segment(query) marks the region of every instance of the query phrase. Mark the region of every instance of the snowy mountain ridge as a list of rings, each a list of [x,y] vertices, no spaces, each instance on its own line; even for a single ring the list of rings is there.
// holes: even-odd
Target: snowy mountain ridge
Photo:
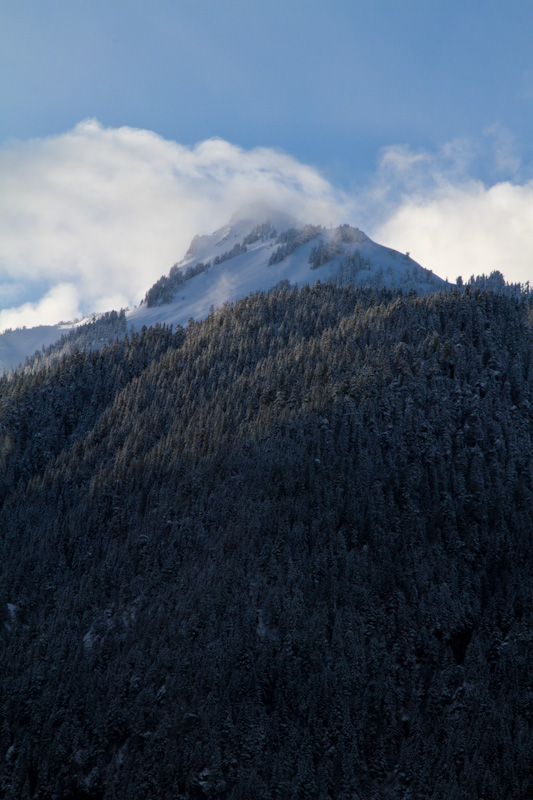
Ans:
[[[116,333],[120,335],[124,329],[138,331],[144,326],[187,324],[190,319],[201,320],[214,308],[239,300],[253,292],[270,290],[280,284],[296,286],[328,281],[341,285],[363,285],[416,291],[421,294],[442,291],[447,283],[404,254],[375,243],[359,229],[346,225],[330,228],[305,224],[286,213],[257,202],[235,213],[228,223],[211,234],[201,234],[194,237],[183,259],[174,265],[167,276],[162,276],[148,291],[140,305],[126,312],[126,322]],[[0,334],[0,370],[13,368],[39,350],[52,346],[77,328],[91,327],[91,334],[83,346],[97,347],[104,344],[110,333],[108,315],[92,314],[79,322],[11,331]],[[100,336],[92,329],[101,317],[106,317],[105,335]]]
[[[360,230],[347,225],[327,229],[316,225],[304,225],[289,216],[263,207],[261,216],[240,214],[234,216],[229,224],[209,235],[195,237],[184,259],[173,266],[169,275],[162,278],[148,291],[144,303],[126,314],[128,321],[136,330],[145,325],[178,323],[184,325],[190,318],[203,319],[212,307],[217,308],[225,302],[233,302],[257,291],[268,291],[283,282],[298,286],[328,281],[341,285],[366,285],[417,291],[421,294],[446,289],[447,283],[404,254],[375,243]]]

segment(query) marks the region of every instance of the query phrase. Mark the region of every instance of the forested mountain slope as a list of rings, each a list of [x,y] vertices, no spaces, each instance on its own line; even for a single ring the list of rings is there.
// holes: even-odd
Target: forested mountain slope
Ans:
[[[11,799],[114,800],[152,798],[430,800],[522,800],[533,795],[533,689],[531,677],[533,621],[532,348],[531,312],[527,302],[490,292],[468,291],[421,297],[321,285],[254,295],[181,330],[149,328],[95,352],[78,352],[34,374],[16,374],[0,384],[0,796]]]

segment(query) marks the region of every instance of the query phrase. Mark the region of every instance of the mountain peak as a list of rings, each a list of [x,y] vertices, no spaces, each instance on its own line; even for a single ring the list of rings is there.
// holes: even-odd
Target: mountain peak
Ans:
[[[136,327],[158,323],[186,323],[191,317],[198,320],[206,316],[211,308],[218,308],[225,302],[233,302],[256,291],[267,291],[281,283],[300,286],[321,281],[343,286],[348,285],[413,290],[423,294],[441,290],[447,286],[445,282],[404,254],[377,244],[359,229],[346,224],[333,228],[325,228],[319,225],[304,225],[293,217],[264,203],[253,203],[240,208],[225,225],[212,234],[195,237],[183,260],[178,263],[149,290],[142,305],[128,314],[128,320]]]
[[[127,327],[136,329],[157,324],[184,325],[190,319],[201,320],[207,316],[211,308],[218,308],[227,302],[234,302],[256,291],[268,291],[279,285],[311,285],[319,281],[343,286],[347,285],[412,290],[422,294],[437,292],[447,287],[445,282],[404,254],[375,243],[359,229],[348,225],[327,228],[319,225],[304,224],[289,214],[262,202],[253,202],[240,207],[226,224],[212,233],[195,236],[184,258],[176,264],[149,289],[142,304],[126,313]],[[0,338],[0,368],[13,366],[35,350],[59,340],[73,325],[65,327],[54,326],[42,332],[31,329],[36,336],[14,332],[10,340],[5,336]]]
[[[221,247],[228,244],[240,242],[251,233],[254,228],[268,225],[279,234],[292,227],[301,227],[302,223],[298,219],[263,202],[257,201],[242,206],[233,214],[228,223],[216,230],[211,234],[199,234],[195,235],[182,261],[178,262],[178,266],[187,266],[193,260],[203,262],[207,260],[207,254],[215,247]]]

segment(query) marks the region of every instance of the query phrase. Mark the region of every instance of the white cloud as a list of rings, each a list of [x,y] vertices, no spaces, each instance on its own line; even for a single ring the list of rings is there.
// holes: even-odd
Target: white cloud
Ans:
[[[61,321],[70,320],[80,315],[78,293],[74,285],[65,283],[60,283],[55,286],[40,300],[36,302],[27,302],[17,307],[0,310],[0,331],[11,328],[30,327],[41,325],[53,325]]]
[[[500,124],[496,123],[489,126],[483,130],[483,135],[492,142],[494,154],[494,170],[502,175],[518,176],[521,166],[521,160],[519,155],[514,137],[510,131]]]
[[[477,140],[455,139],[433,153],[396,145],[383,151],[373,184],[350,197],[332,187],[317,170],[282,152],[268,148],[244,149],[217,138],[189,147],[164,139],[150,131],[127,128],[107,129],[91,119],[58,136],[21,143],[13,142],[0,146],[0,168],[3,188],[0,197],[0,310],[0,328],[47,324],[93,312],[136,305],[149,287],[183,255],[195,233],[211,233],[242,205],[260,200],[309,222],[326,224],[345,221],[360,225],[377,241],[405,252],[438,274],[453,279],[500,269],[508,280],[524,282],[533,278],[533,182],[520,179],[521,165],[512,136],[503,126],[490,126]],[[485,165],[489,183],[472,179],[481,159]]]
[[[15,318],[25,325],[48,321],[53,297],[63,317],[137,304],[154,281],[182,257],[195,233],[210,233],[225,222],[238,207],[259,199],[309,221],[342,220],[347,214],[347,200],[314,169],[279,151],[267,148],[246,150],[219,139],[210,139],[190,148],[164,139],[150,131],[127,128],[107,129],[90,119],[63,135],[21,143],[6,143],[0,150],[0,170],[3,176],[3,190],[0,200],[0,282],[4,299],[14,294],[14,284],[37,282],[48,285],[48,297],[1,313],[0,330]],[[58,285],[71,287],[71,309],[66,308],[67,294],[56,291]]]
[[[383,154],[375,183],[369,195],[374,199],[373,223],[370,227],[371,235],[381,243],[403,251],[409,251],[414,259],[443,277],[454,280],[460,273],[464,278],[500,269],[508,281],[524,283],[533,279],[533,181],[501,180],[490,185],[469,177],[477,154],[472,142],[456,141],[445,146],[437,153],[413,153],[407,148],[392,148]],[[517,172],[521,166],[511,136],[502,127],[494,126],[484,133],[491,139],[493,172]]]

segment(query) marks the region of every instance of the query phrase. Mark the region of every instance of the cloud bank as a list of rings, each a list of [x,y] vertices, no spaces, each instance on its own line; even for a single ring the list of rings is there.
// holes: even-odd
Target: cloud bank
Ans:
[[[450,280],[500,269],[510,281],[528,282],[533,276],[533,181],[522,178],[522,166],[511,134],[499,125],[488,128],[478,142],[460,140],[448,143],[437,152],[414,151],[405,146],[393,146],[382,152],[374,180],[349,196],[331,185],[317,170],[280,151],[267,148],[244,149],[217,138],[189,147],[165,139],[150,131],[127,128],[107,129],[89,119],[63,135],[31,141],[7,143],[0,147],[0,166],[3,187],[0,196],[0,329],[54,323],[90,313],[137,304],[150,286],[183,256],[194,234],[212,232],[242,206],[260,199],[307,222],[330,223],[349,222],[361,226],[376,241],[409,253],[420,263]],[[491,165],[492,179],[486,183],[471,177],[480,158]]]
[[[318,171],[281,152],[267,148],[246,150],[219,139],[210,139],[190,148],[164,139],[150,131],[127,128],[107,129],[90,119],[63,135],[21,143],[9,143],[0,148],[0,170],[4,178],[0,203],[0,308],[0,328],[48,324],[93,312],[136,305],[151,285],[183,256],[195,233],[210,233],[228,220],[237,208],[260,199],[307,221],[341,220],[348,214],[348,199],[334,190]]]
[[[508,131],[493,125],[485,134],[490,140],[490,147],[485,155],[495,177],[510,173],[512,178],[487,183],[468,177],[474,168],[473,160],[479,157],[479,148],[473,147],[473,142],[459,141],[449,143],[437,153],[415,152],[406,147],[390,147],[382,154],[376,179],[368,196],[373,211],[372,234],[379,242],[403,251],[410,251],[412,257],[441,276],[454,281],[460,274],[465,280],[471,276],[500,270],[508,281],[523,283],[533,279],[533,181],[520,179],[521,164]]]

